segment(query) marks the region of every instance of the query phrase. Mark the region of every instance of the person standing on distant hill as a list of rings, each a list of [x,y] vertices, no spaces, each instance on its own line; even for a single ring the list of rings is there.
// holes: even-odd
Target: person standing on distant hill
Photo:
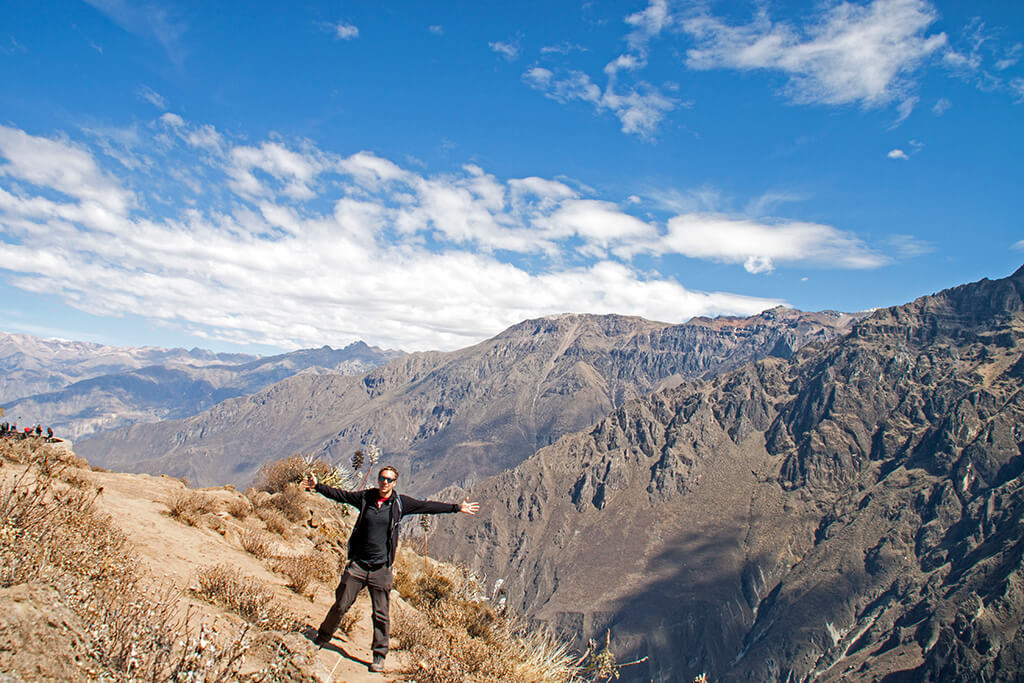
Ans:
[[[314,642],[321,647],[330,641],[343,616],[351,606],[362,587],[368,587],[372,605],[373,638],[372,643],[373,660],[369,667],[370,672],[383,672],[385,659],[389,648],[389,595],[393,582],[392,566],[395,560],[398,543],[398,527],[403,516],[411,514],[436,514],[461,512],[476,515],[480,504],[466,500],[460,504],[418,500],[395,492],[398,473],[394,467],[386,466],[380,469],[378,476],[378,487],[359,491],[349,491],[320,484],[312,473],[307,474],[302,484],[305,489],[357,508],[360,512],[348,541],[348,561],[335,595],[335,601],[320,626]]]

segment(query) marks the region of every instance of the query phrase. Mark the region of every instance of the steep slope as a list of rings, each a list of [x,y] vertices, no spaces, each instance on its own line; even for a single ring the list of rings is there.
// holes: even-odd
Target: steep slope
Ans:
[[[1024,268],[1009,278],[966,285],[877,313],[853,326],[848,337],[804,348],[788,361],[769,358],[706,381],[695,381],[627,403],[588,431],[567,436],[512,470],[481,483],[469,495],[484,502],[483,519],[436,532],[430,544],[441,555],[461,559],[493,579],[503,579],[510,603],[585,639],[611,628],[622,656],[650,656],[649,662],[623,671],[630,680],[684,681],[704,670],[720,681],[891,680],[937,681],[1018,680],[1024,673],[1024,541],[1019,523],[1024,509],[1024,359]]]
[[[408,473],[406,490],[429,493],[455,482],[465,484],[510,467],[560,436],[590,424],[624,402],[687,377],[706,376],[768,354],[787,357],[808,341],[829,338],[846,330],[856,316],[775,309],[750,318],[700,319],[678,326],[621,316],[565,315],[523,322],[480,344],[453,353],[415,353],[375,369],[358,378],[298,376],[251,396],[225,402],[189,420],[131,427],[76,443],[76,447],[92,462],[116,469],[168,473],[202,483],[229,482],[244,484],[261,463],[300,451],[322,454],[333,460],[342,460],[371,441],[382,448],[388,460]]]
[[[95,377],[73,383],[57,391],[30,396],[7,404],[7,415],[24,417],[31,422],[52,426],[58,435],[75,439],[102,431],[132,424],[190,417],[224,400],[254,393],[270,385],[300,372],[351,374],[359,374],[402,355],[402,352],[382,350],[358,341],[338,351],[327,346],[261,358],[238,358],[232,363],[192,363],[172,362]]]

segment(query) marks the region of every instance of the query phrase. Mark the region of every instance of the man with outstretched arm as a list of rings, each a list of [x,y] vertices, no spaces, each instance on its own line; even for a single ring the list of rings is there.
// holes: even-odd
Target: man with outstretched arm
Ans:
[[[357,508],[359,515],[348,542],[348,561],[335,595],[335,601],[319,628],[314,642],[321,647],[330,641],[342,618],[364,586],[369,590],[372,606],[373,639],[372,644],[373,660],[368,670],[382,673],[389,645],[389,595],[393,581],[392,566],[395,560],[398,543],[398,526],[403,516],[411,514],[477,513],[480,504],[466,500],[460,504],[418,500],[395,492],[398,473],[394,467],[386,466],[380,469],[378,476],[378,487],[359,491],[349,491],[320,484],[311,472],[302,482],[305,489]]]

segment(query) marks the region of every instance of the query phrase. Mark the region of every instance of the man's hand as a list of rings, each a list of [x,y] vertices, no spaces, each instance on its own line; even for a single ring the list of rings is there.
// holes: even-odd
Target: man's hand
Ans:
[[[480,506],[478,502],[470,502],[467,497],[460,505],[460,512],[468,514],[475,515],[478,511]]]
[[[313,490],[317,483],[317,480],[313,472],[308,472],[305,477],[302,481],[301,484],[306,491],[308,492]]]

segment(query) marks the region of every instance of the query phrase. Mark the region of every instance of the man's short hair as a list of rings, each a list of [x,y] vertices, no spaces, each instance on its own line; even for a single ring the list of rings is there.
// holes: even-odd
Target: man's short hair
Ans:
[[[399,474],[396,468],[390,465],[386,465],[381,468],[378,473],[378,478],[386,471],[390,471],[393,475],[396,480],[399,478]]]

